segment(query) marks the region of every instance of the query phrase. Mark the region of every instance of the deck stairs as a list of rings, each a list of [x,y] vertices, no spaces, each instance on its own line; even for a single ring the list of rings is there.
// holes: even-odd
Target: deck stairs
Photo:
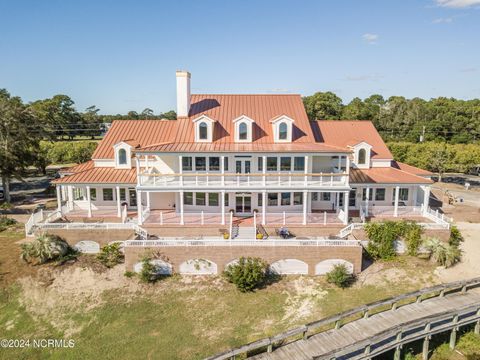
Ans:
[[[238,233],[236,237],[237,239],[248,240],[252,240],[256,238],[256,230],[252,227],[254,226],[239,226],[238,229]]]

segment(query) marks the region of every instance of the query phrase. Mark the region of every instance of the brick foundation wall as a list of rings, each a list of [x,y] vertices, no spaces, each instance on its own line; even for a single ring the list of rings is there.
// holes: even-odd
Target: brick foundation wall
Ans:
[[[308,264],[309,275],[315,275],[315,265],[321,261],[331,259],[342,259],[351,262],[354,267],[354,273],[359,273],[362,268],[362,247],[358,246],[334,246],[328,247],[318,246],[270,246],[266,247],[256,246],[225,246],[199,247],[169,246],[167,247],[125,247],[125,255],[126,269],[132,271],[136,263],[141,261],[144,254],[153,252],[162,255],[162,259],[172,264],[174,272],[178,269],[181,263],[193,259],[205,259],[216,263],[218,268],[218,273],[223,272],[226,264],[242,256],[260,257],[270,264],[278,260],[285,259],[297,259],[303,261]]]
[[[74,245],[80,241],[84,240],[88,240],[98,242],[102,247],[112,241],[132,239],[135,233],[131,230],[121,230],[111,229],[107,230],[97,229],[77,229],[73,230],[59,229],[49,229],[47,232],[61,237],[67,241],[70,245]]]

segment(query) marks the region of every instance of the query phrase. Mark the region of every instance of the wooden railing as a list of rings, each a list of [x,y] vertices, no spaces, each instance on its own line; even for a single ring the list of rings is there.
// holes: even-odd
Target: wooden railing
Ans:
[[[475,279],[454,282],[423,289],[361,306],[317,321],[312,322],[271,337],[262,339],[237,348],[207,358],[207,360],[218,360],[229,359],[241,354],[244,354],[255,351],[257,353],[262,350],[272,352],[275,345],[282,343],[290,342],[302,338],[305,340],[310,336],[333,328],[338,329],[343,325],[359,319],[360,317],[367,318],[371,315],[387,311],[394,311],[400,307],[416,302],[420,302],[426,298],[439,297],[443,297],[446,293],[465,292],[472,288],[480,286],[480,277]],[[342,354],[346,351],[352,352],[356,349],[362,349],[374,344],[376,338],[372,338],[368,341],[359,343],[347,348],[337,349],[328,354],[318,357],[318,359],[334,359]],[[412,324],[424,322],[431,323],[432,319],[423,319],[412,321]],[[373,354],[369,350],[364,358],[371,358]],[[386,335],[381,334],[377,343],[382,341]],[[449,316],[452,315],[443,313],[435,317]],[[468,311],[469,307],[466,309],[455,309],[458,311]],[[480,308],[480,304],[476,304],[474,308]],[[409,324],[403,324],[405,327]]]
[[[184,173],[180,174],[176,173],[168,174],[147,173],[143,172],[138,175],[138,182],[140,186],[144,186],[165,187],[169,188],[176,187],[248,187],[252,186],[263,187],[303,187],[307,186],[322,187],[339,187],[348,185],[348,173],[297,173],[293,172],[259,173],[244,173],[240,174],[232,173]]]

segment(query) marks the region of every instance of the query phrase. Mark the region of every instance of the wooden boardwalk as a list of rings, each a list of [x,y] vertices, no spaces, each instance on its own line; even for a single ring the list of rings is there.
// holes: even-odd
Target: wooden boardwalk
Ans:
[[[266,359],[270,360],[291,359],[310,359],[319,358],[338,349],[346,348],[365,341],[381,333],[415,320],[435,316],[449,311],[453,311],[477,304],[480,308],[480,292],[477,290],[466,293],[458,293],[443,297],[438,297],[418,303],[414,303],[401,307],[394,311],[389,311],[383,312],[351,322],[337,329],[333,329],[317,334],[311,336],[306,340],[298,340],[280,347],[269,353],[263,353],[252,357],[252,359]],[[353,354],[345,358],[356,358]],[[361,354],[363,354],[363,348],[361,348]]]

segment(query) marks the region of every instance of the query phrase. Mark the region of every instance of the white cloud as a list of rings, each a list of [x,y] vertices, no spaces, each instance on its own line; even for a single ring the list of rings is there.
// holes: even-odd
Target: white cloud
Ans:
[[[379,35],[378,34],[366,33],[362,35],[362,39],[368,43],[371,44],[375,44],[377,41],[379,37]]]
[[[457,8],[466,8],[468,7],[480,5],[480,0],[436,0],[437,5],[442,7]]]
[[[445,23],[451,23],[453,22],[453,18],[437,18],[432,21],[432,23],[436,24]]]

